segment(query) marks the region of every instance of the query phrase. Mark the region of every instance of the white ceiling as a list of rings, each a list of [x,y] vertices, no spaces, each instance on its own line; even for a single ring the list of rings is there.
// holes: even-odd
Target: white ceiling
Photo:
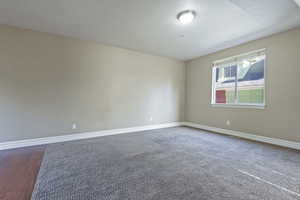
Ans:
[[[104,43],[158,55],[166,56],[184,60],[190,59],[275,33],[289,29],[300,25],[300,9],[293,0],[0,0],[0,23],[17,26],[39,31],[65,35],[83,39],[98,41]],[[186,9],[191,9],[197,11],[197,16],[194,22],[188,25],[181,25],[176,19],[177,13]]]

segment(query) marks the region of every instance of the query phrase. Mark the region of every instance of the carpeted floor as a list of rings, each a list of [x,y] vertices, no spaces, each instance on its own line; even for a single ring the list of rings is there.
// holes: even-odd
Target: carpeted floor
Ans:
[[[33,193],[32,200],[196,200],[291,200],[300,199],[300,151],[292,150],[248,141],[185,127],[178,127],[103,137],[95,139],[48,145]]]

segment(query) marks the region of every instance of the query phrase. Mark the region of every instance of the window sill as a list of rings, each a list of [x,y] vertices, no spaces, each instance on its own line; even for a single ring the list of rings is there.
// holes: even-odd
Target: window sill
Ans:
[[[265,109],[266,105],[262,105],[248,104],[211,104],[212,107],[228,108],[243,108],[258,109]]]

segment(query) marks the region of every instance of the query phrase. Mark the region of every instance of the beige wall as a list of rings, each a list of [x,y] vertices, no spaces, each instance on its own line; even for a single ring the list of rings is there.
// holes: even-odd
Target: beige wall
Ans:
[[[185,73],[185,66],[183,62],[157,56],[149,55],[97,43],[31,31],[0,25],[0,142],[23,139],[61,135],[70,133],[129,127],[178,121],[183,121],[185,112],[185,120],[211,126],[242,131],[265,136],[290,140],[300,142],[300,132],[298,126],[300,122],[300,47],[300,28],[232,48],[195,59],[186,63],[187,67]],[[211,90],[211,64],[215,60],[262,48],[267,48],[266,100],[267,106],[264,110],[233,108],[218,108],[210,106]],[[73,122],[77,123],[78,129],[73,131],[71,127]],[[231,126],[226,126],[226,119],[231,120]],[[184,110],[185,98],[187,104]],[[148,120],[153,116],[153,121]]]
[[[127,50],[103,45],[93,42],[84,41],[0,25],[0,142],[31,138],[61,135],[69,133],[128,127],[171,122],[183,120],[185,92],[185,66],[183,62],[161,57],[149,55]],[[78,129],[74,131],[70,129],[74,121],[78,124]],[[152,115],[153,121],[148,120]]]
[[[215,127],[236,130],[265,136],[290,140],[300,142],[300,61],[300,27],[293,30],[255,41],[232,48],[212,54],[187,62],[187,87],[186,120],[192,122]],[[213,61],[235,55],[262,48],[267,48],[266,97],[266,101],[267,107],[263,110],[256,109],[222,108],[211,107],[210,103],[211,99],[211,67]],[[231,126],[226,126],[226,119],[231,120]]]

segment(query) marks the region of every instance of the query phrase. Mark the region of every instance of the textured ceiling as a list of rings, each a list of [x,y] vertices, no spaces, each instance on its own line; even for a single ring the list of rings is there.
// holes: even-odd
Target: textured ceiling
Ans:
[[[0,0],[0,23],[46,32],[65,35],[83,39],[99,41],[103,43],[153,54],[171,57],[183,60],[190,59],[275,33],[295,27],[300,26],[300,9],[293,0]],[[177,13],[186,9],[194,9],[198,14],[193,24],[185,25],[180,25],[176,19]]]

